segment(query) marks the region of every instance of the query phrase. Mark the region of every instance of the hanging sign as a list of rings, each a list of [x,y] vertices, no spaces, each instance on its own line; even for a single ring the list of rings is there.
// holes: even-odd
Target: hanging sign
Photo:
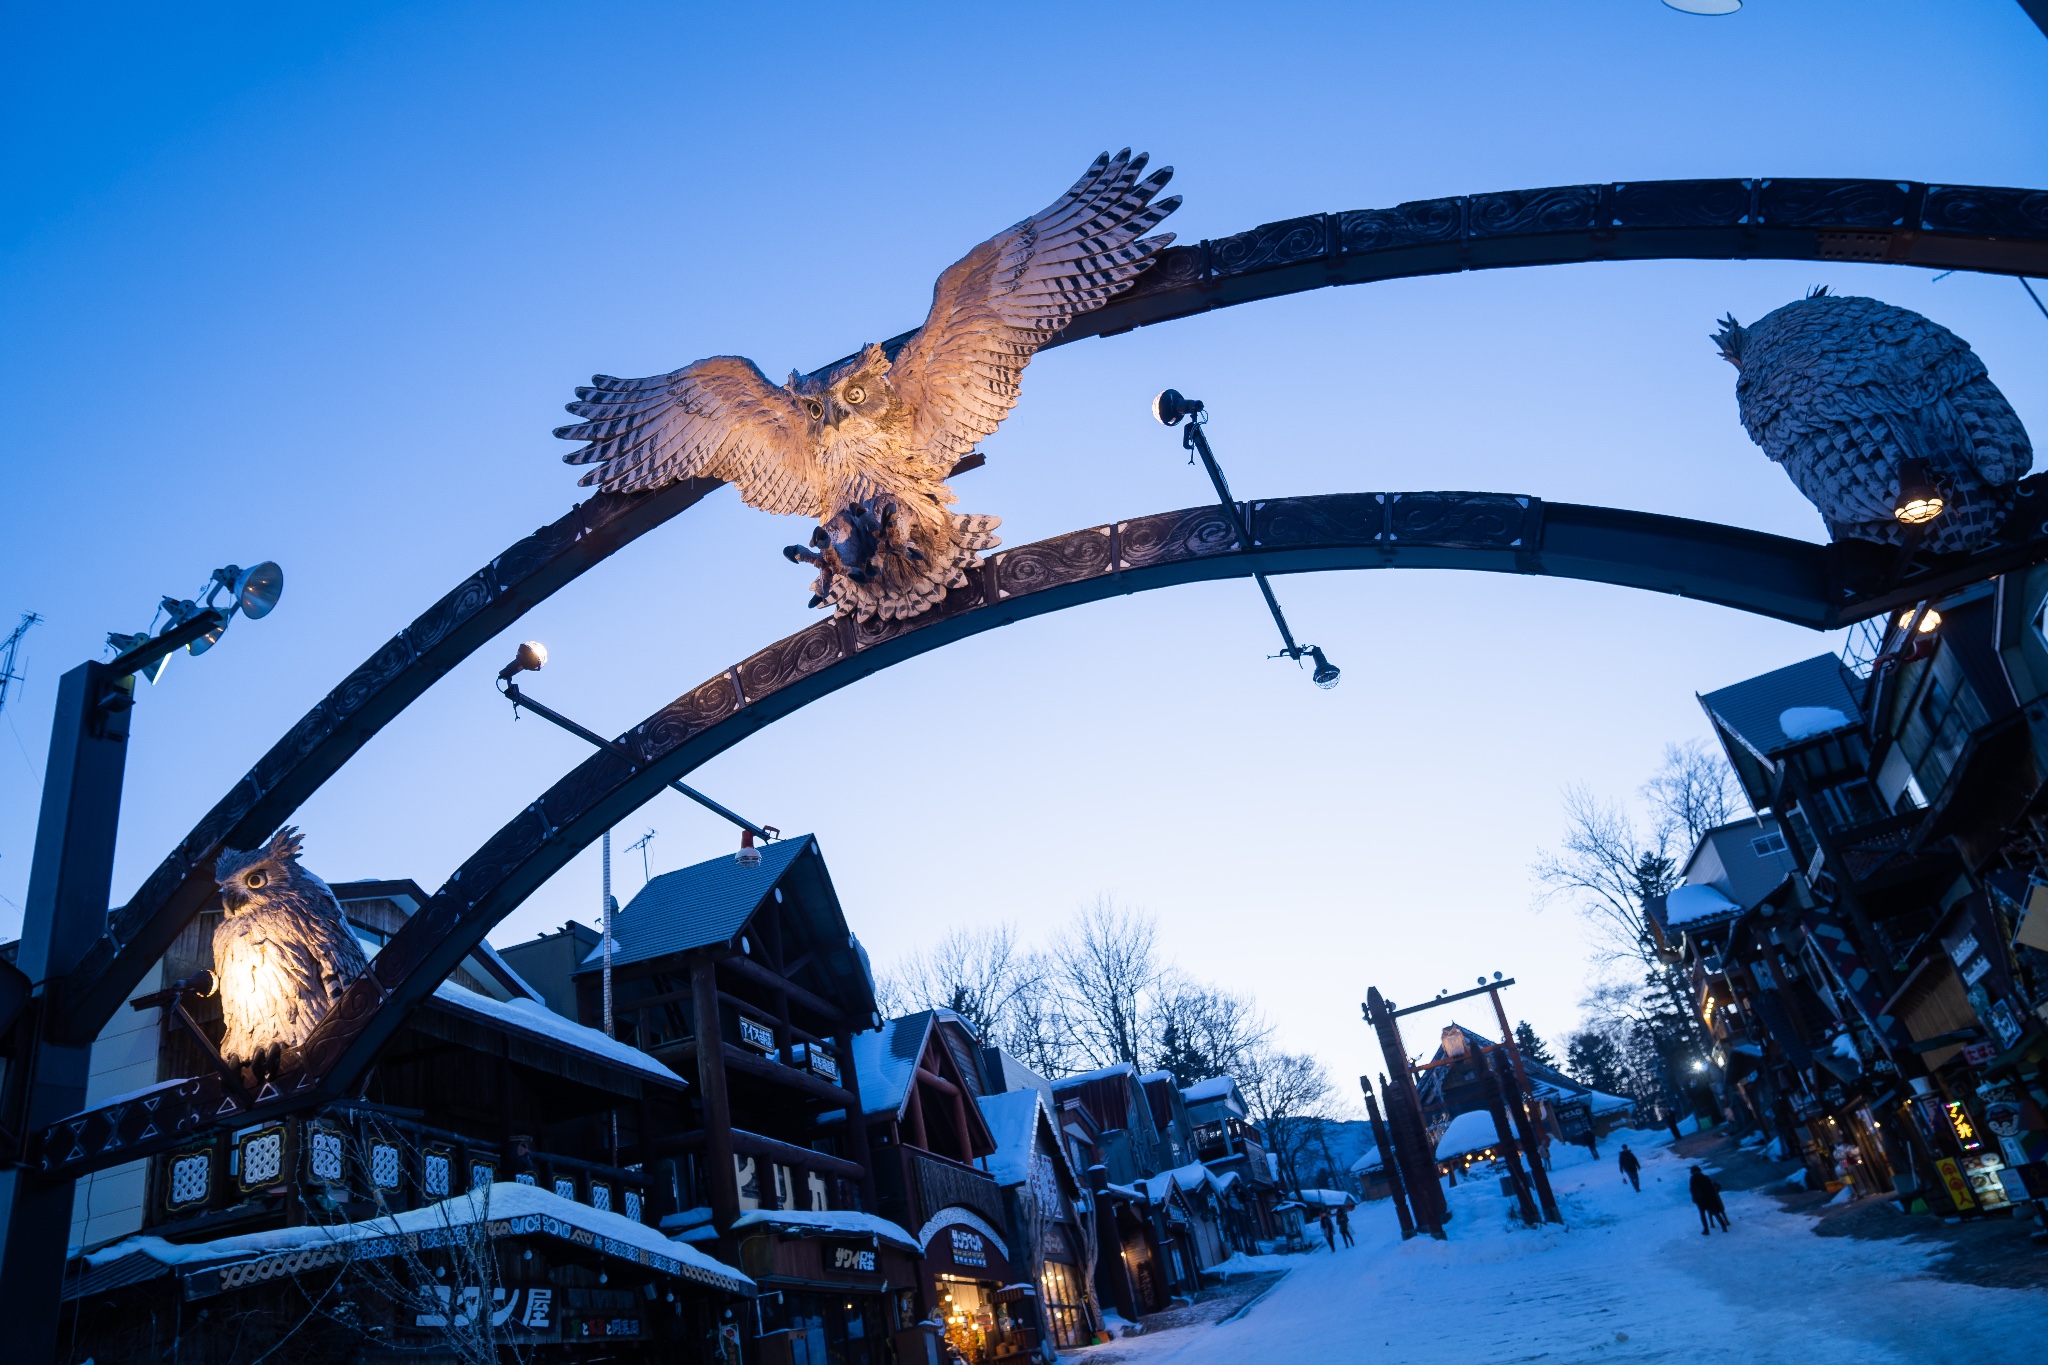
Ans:
[[[776,1049],[773,1029],[741,1014],[737,1019],[740,1037],[743,1044],[765,1053],[773,1053]]]

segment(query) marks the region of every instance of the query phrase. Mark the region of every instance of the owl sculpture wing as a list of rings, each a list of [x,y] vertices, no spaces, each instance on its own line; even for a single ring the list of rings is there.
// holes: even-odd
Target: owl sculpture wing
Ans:
[[[1172,175],[1168,168],[1142,179],[1147,157],[1105,154],[1054,204],[981,244],[939,277],[928,319],[892,354],[876,344],[831,368],[775,386],[748,360],[719,356],[655,378],[630,380],[598,376],[569,409],[586,421],[556,429],[561,438],[589,442],[564,459],[597,466],[580,481],[612,491],[638,491],[694,476],[728,480],[757,509],[819,518],[809,549],[792,546],[786,554],[821,569],[812,601],[865,617],[902,618],[927,610],[963,579],[979,550],[994,546],[997,517],[952,515],[946,477],[1015,405],[1021,373],[1034,354],[1073,320],[1128,289],[1173,237],[1143,235],[1179,205],[1178,197],[1153,202]]]
[[[929,316],[894,359],[890,379],[912,414],[899,477],[915,486],[935,485],[1001,423],[1017,400],[1022,373],[1033,355],[1072,321],[1125,291],[1173,239],[1172,234],[1142,236],[1180,206],[1179,196],[1153,201],[1173,175],[1169,167],[1139,181],[1149,158],[1126,151],[1113,158],[1103,154],[1065,194],[1041,211],[979,245],[938,277]]]
[[[1877,300],[1818,291],[1743,328],[1729,317],[1715,340],[1741,374],[1736,387],[1741,418],[1752,439],[1780,464],[1826,519],[1832,535],[1901,545],[1915,533],[1926,548],[1941,551],[1976,549],[1993,539],[2013,503],[2013,487],[2032,465],[2032,450],[2022,423],[1966,342],[1924,316]],[[1947,509],[1924,532],[1912,533],[1893,516],[1905,459],[1924,460],[1944,493]]]
[[[598,465],[578,481],[583,485],[600,484],[608,491],[637,492],[692,477],[708,477],[734,482],[747,503],[769,513],[816,513],[818,468],[810,452],[803,411],[794,392],[772,384],[750,360],[722,355],[702,360],[665,375],[632,380],[596,375],[567,410],[589,420],[556,429],[555,436],[590,443],[564,457],[569,463]]]

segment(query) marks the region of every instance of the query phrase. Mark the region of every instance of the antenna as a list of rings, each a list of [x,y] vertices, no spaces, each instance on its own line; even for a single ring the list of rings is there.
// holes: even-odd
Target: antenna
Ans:
[[[652,839],[657,836],[658,831],[650,827],[639,839],[626,847],[625,852],[637,850],[643,853],[643,884],[651,879],[648,857],[648,846]]]
[[[34,612],[25,612],[22,616],[19,623],[0,646],[0,710],[4,710],[8,695],[10,684],[25,681],[25,676],[16,669],[17,655],[21,641],[30,628],[44,619]]]

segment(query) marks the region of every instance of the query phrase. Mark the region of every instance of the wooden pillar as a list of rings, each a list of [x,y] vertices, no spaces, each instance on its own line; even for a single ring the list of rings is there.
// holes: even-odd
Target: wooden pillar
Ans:
[[[834,1049],[840,1068],[840,1086],[854,1098],[846,1119],[846,1156],[861,1166],[863,1173],[859,1182],[863,1209],[871,1213],[876,1211],[877,1200],[867,1126],[854,1059],[851,1030],[843,1026],[834,1036]]]
[[[1529,1115],[1523,1092],[1505,1086],[1507,1077],[1501,1076],[1500,1080],[1509,1091],[1506,1097],[1508,1114],[1515,1124],[1522,1148],[1529,1160],[1530,1172],[1545,1221],[1562,1224],[1563,1220],[1544,1167],[1544,1148],[1547,1144],[1547,1135],[1537,1130]]]
[[[1509,1171],[1510,1180],[1525,1224],[1534,1227],[1541,1221],[1518,1155],[1518,1146],[1506,1115],[1506,1086],[1502,1083],[1501,1068],[1492,1057],[1480,1057],[1480,1065],[1485,1074],[1488,1106],[1494,1122],[1500,1151]]]
[[[1368,1076],[1361,1075],[1359,1079],[1375,1143],[1388,1179],[1391,1194],[1404,1240],[1412,1238],[1417,1230],[1411,1215],[1398,1162]]]
[[[714,1222],[723,1235],[740,1214],[732,1132],[732,1120],[719,1019],[715,961],[710,955],[700,954],[691,959],[690,970],[693,1023],[699,1092],[704,1111],[706,1140],[704,1154]]]
[[[909,1123],[912,1145],[930,1151],[921,1092],[917,1076],[914,1072],[909,1090],[909,1101],[906,1112]]]
[[[1388,1115],[1396,1156],[1402,1163],[1402,1174],[1418,1228],[1441,1240],[1447,1211],[1441,1187],[1437,1183],[1436,1163],[1393,1008],[1375,987],[1369,989],[1366,1013],[1376,1030],[1393,1082],[1383,1073],[1380,1086],[1388,1101]]]

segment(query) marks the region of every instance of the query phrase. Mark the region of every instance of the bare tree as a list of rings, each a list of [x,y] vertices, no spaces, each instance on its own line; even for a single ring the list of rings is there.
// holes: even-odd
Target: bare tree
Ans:
[[[1172,1072],[1181,1087],[1220,1075],[1235,1075],[1253,1051],[1266,1045],[1273,1031],[1250,997],[1193,980],[1175,971],[1162,976],[1147,1024],[1149,1034],[1148,1055],[1158,1067]]]
[[[1642,786],[1641,794],[1649,805],[1652,820],[1660,838],[1688,855],[1707,831],[1737,819],[1746,804],[1724,757],[1706,742],[1696,738],[1681,744],[1667,744],[1659,770]]]
[[[1540,851],[1531,870],[1539,886],[1539,904],[1567,898],[1593,926],[1610,959],[1656,961],[1655,939],[1644,901],[1667,893],[1676,882],[1668,831],[1657,830],[1646,836],[1626,809],[1617,803],[1603,802],[1584,786],[1576,783],[1562,793],[1566,830],[1560,849]]]
[[[1051,951],[1052,984],[1072,1025],[1076,1051],[1097,1067],[1121,1062],[1142,1065],[1148,1037],[1147,1022],[1164,970],[1159,958],[1156,921],[1148,914],[1120,905],[1106,895],[1078,913],[1067,932]]]
[[[967,1020],[985,1042],[1002,1047],[1027,1065],[1051,1077],[1067,1071],[1072,1055],[1071,1033],[1060,996],[1048,981],[1054,968],[1045,955],[1024,948],[1014,925],[1005,923],[985,928],[955,930],[930,948],[910,953],[881,975],[877,987],[878,1002],[886,1017],[932,1008],[948,1008]]]
[[[1268,1149],[1278,1157],[1285,1181],[1292,1189],[1300,1190],[1299,1159],[1316,1137],[1316,1121],[1323,1118],[1334,1092],[1324,1065],[1311,1055],[1284,1052],[1263,1046],[1250,1050],[1233,1073],[1252,1115],[1266,1138]]]

